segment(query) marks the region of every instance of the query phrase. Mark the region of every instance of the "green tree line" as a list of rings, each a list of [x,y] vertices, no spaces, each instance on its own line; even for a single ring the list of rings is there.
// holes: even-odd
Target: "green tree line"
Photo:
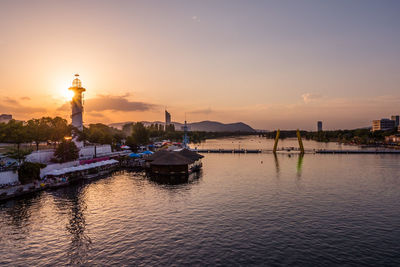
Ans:
[[[45,143],[49,145],[51,144],[55,147],[65,141],[65,137],[77,136],[78,140],[83,141],[85,145],[96,144],[110,144],[114,149],[118,149],[124,142],[134,150],[141,145],[145,145],[153,141],[169,140],[174,141],[181,142],[184,134],[183,131],[177,131],[173,124],[166,126],[159,124],[152,124],[146,127],[142,122],[124,124],[121,130],[111,127],[101,123],[90,124],[81,131],[68,124],[66,120],[60,117],[43,117],[38,119],[31,119],[26,122],[11,120],[7,123],[0,123],[0,143],[10,143],[15,145],[15,154],[23,158],[28,151],[21,151],[21,145],[27,143],[34,144],[36,150],[39,150],[40,144]],[[189,131],[188,135],[191,142],[198,143],[210,138],[245,135],[254,133],[248,133],[238,132],[234,133],[230,132],[209,132]]]
[[[375,131],[373,132],[368,129],[354,129],[352,130],[338,130],[313,132],[301,131],[301,136],[309,140],[313,140],[321,142],[332,142],[349,143],[361,145],[375,144],[382,143],[385,139],[385,137],[397,133],[395,129],[387,131]],[[288,131],[280,131],[280,138],[296,138],[296,130],[290,130]],[[275,138],[276,134],[276,130],[272,132],[270,132],[259,134],[269,138]]]

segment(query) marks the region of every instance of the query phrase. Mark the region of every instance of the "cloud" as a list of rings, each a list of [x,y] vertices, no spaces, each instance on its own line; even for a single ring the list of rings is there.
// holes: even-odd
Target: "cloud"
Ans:
[[[3,102],[10,105],[14,105],[18,106],[20,105],[17,100],[13,99],[14,98],[4,97],[3,100]]]
[[[4,96],[1,100],[0,105],[0,112],[3,113],[9,113],[21,115],[28,115],[30,116],[35,113],[42,113],[46,112],[46,108],[36,107],[31,107],[22,105],[20,102],[13,98],[5,97]]]
[[[128,100],[127,97],[129,95],[120,96],[102,95],[98,95],[97,97],[87,100],[85,104],[85,108],[88,112],[93,111],[103,111],[107,110],[116,111],[123,111],[127,112],[134,111],[147,111],[152,109],[156,107],[156,105],[143,102],[133,101]]]
[[[86,99],[84,106],[86,112],[91,112],[114,111],[130,112],[134,111],[138,112],[147,111],[154,109],[159,106],[158,105],[137,101],[130,101],[128,98],[130,94],[126,94],[122,96],[102,95],[98,95],[94,98]],[[69,110],[71,105],[67,102],[57,109],[60,110]]]
[[[106,116],[102,113],[95,112],[91,112],[90,115],[92,117],[99,118],[103,118]]]
[[[317,100],[322,98],[322,95],[321,95],[317,93],[306,93],[302,95],[302,96],[304,103],[308,103],[313,102]]]
[[[210,114],[216,112],[210,108],[206,108],[208,109],[200,109],[187,112],[190,114]]]
[[[193,17],[192,15],[192,20],[196,22],[200,22],[200,18],[199,20],[198,16],[194,15]]]
[[[29,97],[21,97],[20,100],[26,100],[27,101],[32,99]]]

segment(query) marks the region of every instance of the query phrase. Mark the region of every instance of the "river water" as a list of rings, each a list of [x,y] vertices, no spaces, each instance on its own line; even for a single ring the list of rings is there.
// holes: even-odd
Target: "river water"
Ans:
[[[303,156],[286,154],[205,154],[202,173],[191,177],[188,182],[176,185],[161,184],[150,180],[141,173],[120,172],[99,180],[44,192],[0,204],[0,266],[63,266],[67,265],[132,266],[252,265],[265,265],[330,266],[334,265],[383,266],[400,266],[400,155],[329,155],[307,154]],[[243,148],[259,141],[258,136],[239,139]],[[208,145],[213,144],[232,144],[232,139],[208,141]],[[317,143],[307,142],[306,147],[322,145]],[[338,145],[329,143],[330,148]]]

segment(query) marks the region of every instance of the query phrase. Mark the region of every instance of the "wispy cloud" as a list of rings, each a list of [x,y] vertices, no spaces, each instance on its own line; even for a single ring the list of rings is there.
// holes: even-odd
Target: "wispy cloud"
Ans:
[[[210,108],[205,108],[207,109],[202,109],[194,110],[187,112],[190,114],[206,114],[206,115],[216,112]]]
[[[13,98],[7,97],[3,97],[2,99],[1,97],[0,108],[0,112],[3,113],[10,113],[25,116],[31,116],[36,113],[45,113],[47,109],[40,107],[32,107],[23,105],[17,100]]]
[[[7,97],[4,97],[3,99],[3,103],[5,103],[9,105],[11,105],[20,106],[19,102],[15,99]]]
[[[193,17],[192,15],[192,20],[196,22],[200,22],[200,18],[198,16],[194,15]]]
[[[91,112],[90,115],[92,117],[99,118],[103,118],[106,116],[102,113],[96,112]]]
[[[145,111],[149,111],[158,107],[158,105],[153,104],[144,102],[136,101],[132,101],[128,99],[129,95],[130,94],[126,94],[121,96],[105,95],[98,95],[94,98],[87,99],[85,102],[85,111],[88,112],[114,111],[130,112],[134,111],[138,112]],[[71,107],[69,103],[65,103],[65,104],[58,108],[58,110],[67,110]]]
[[[107,110],[118,111],[147,111],[152,109],[156,107],[156,105],[148,103],[135,101],[131,101],[127,99],[127,95],[123,96],[99,95],[95,98],[89,99],[86,102],[86,111],[103,111]]]
[[[322,95],[317,93],[306,93],[302,95],[303,102],[307,104],[308,103],[313,102],[317,100],[322,98]]]

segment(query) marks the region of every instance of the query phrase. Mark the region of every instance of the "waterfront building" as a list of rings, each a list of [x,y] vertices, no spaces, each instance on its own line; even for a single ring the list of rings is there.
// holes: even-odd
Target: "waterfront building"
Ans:
[[[374,120],[372,126],[372,131],[376,131],[380,130],[382,131],[389,130],[393,130],[391,129],[395,128],[395,121],[385,118],[384,118],[380,120]]]
[[[388,143],[394,143],[399,144],[400,142],[400,135],[398,134],[394,135],[386,136],[385,138],[385,142]]]
[[[75,74],[75,79],[73,80],[72,85],[69,89],[70,90],[74,92],[74,95],[71,102],[71,106],[72,112],[71,117],[72,121],[72,125],[82,132],[83,128],[83,98],[82,93],[86,91],[86,89],[82,87],[82,85],[81,80],[77,77],[79,77],[79,74]],[[77,140],[77,138],[74,138],[74,142],[75,142],[78,148],[84,147],[83,146],[83,142]]]
[[[176,152],[170,152],[170,153],[162,155],[153,160],[150,164],[150,169],[151,173],[161,175],[173,175],[178,174],[189,175],[189,165],[195,162],[194,161]]]
[[[165,175],[184,174],[186,175],[192,172],[200,169],[202,165],[201,160],[204,156],[201,155],[196,152],[186,149],[181,149],[183,150],[176,151],[160,150],[151,155],[144,158],[145,162],[146,162],[145,166],[151,173]]]
[[[391,117],[391,121],[392,119],[395,123],[395,127],[399,127],[400,117],[399,115],[392,115]]]
[[[186,149],[183,149],[177,152],[180,154],[192,160],[196,161],[204,157],[204,156],[196,152],[185,148]]]
[[[318,121],[317,124],[317,131],[319,132],[323,131],[322,121]]]
[[[0,123],[8,123],[11,119],[12,121],[12,115],[10,114],[1,114],[0,117]]]

